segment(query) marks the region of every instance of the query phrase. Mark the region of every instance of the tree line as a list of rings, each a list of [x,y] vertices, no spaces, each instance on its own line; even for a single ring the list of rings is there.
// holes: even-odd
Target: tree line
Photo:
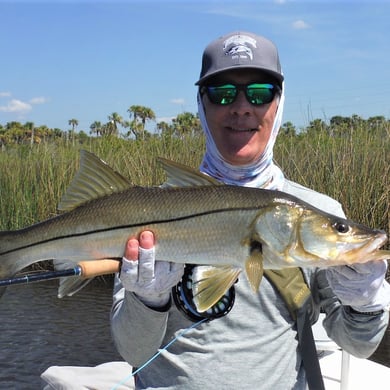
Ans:
[[[9,122],[4,125],[0,124],[0,146],[4,147],[11,144],[39,144],[44,141],[51,141],[61,139],[73,143],[83,141],[90,136],[99,137],[113,136],[128,139],[145,140],[153,136],[168,136],[181,138],[185,135],[193,135],[202,133],[202,129],[198,114],[187,112],[180,113],[169,123],[162,121],[156,123],[153,132],[147,130],[147,123],[156,122],[156,115],[151,108],[138,105],[132,105],[128,109],[129,120],[125,119],[118,113],[114,112],[107,116],[107,122],[94,121],[89,128],[89,134],[84,130],[78,130],[79,121],[74,118],[68,120],[69,129],[64,131],[58,128],[50,128],[45,125],[37,126],[32,122],[21,123],[16,121]],[[376,116],[364,119],[357,115],[353,115],[349,117],[339,116],[333,116],[328,123],[321,119],[314,119],[305,127],[298,128],[291,122],[287,122],[282,125],[280,132],[287,136],[298,136],[315,132],[326,132],[332,136],[340,135],[351,132],[355,129],[363,127],[368,130],[382,131],[384,136],[390,137],[390,121],[383,116]]]
[[[32,122],[21,123],[16,121],[9,122],[4,125],[0,124],[0,145],[3,146],[11,144],[39,144],[43,141],[51,141],[61,139],[74,143],[77,140],[85,140],[88,136],[105,137],[110,136],[119,137],[127,139],[131,138],[144,140],[152,136],[156,136],[161,135],[166,136],[181,137],[185,134],[194,134],[203,132],[201,126],[198,115],[188,112],[184,112],[179,114],[169,123],[163,121],[157,122],[153,133],[146,128],[149,122],[156,122],[156,116],[153,110],[150,108],[138,105],[131,105],[127,111],[129,115],[130,120],[124,119],[119,113],[115,112],[107,116],[107,122],[94,121],[89,128],[89,134],[84,130],[78,130],[79,121],[75,118],[69,119],[67,124],[71,127],[67,130],[62,130],[58,128],[50,128],[45,125],[37,126]]]

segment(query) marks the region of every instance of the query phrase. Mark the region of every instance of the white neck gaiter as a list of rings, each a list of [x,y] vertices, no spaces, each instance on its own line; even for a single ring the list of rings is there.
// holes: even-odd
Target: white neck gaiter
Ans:
[[[223,158],[217,148],[213,139],[206,120],[203,104],[200,94],[198,94],[198,109],[200,121],[206,136],[206,151],[200,167],[200,171],[226,184],[281,190],[284,182],[284,175],[278,166],[273,163],[273,147],[281,125],[284,105],[284,87],[283,87],[278,107],[269,141],[264,151],[257,161],[250,164],[237,166],[229,163]]]

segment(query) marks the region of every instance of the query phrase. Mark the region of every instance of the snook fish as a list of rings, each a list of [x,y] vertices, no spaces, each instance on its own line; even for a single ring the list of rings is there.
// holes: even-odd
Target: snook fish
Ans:
[[[163,187],[144,187],[134,186],[126,179],[93,154],[83,151],[79,170],[58,207],[63,213],[55,217],[17,231],[0,232],[0,278],[11,277],[27,266],[39,261],[52,259],[59,268],[73,266],[80,260],[121,259],[128,236],[136,236],[145,229],[153,231],[157,240],[156,259],[182,263],[204,265],[197,274],[199,295],[196,301],[199,311],[204,311],[216,303],[225,292],[236,280],[243,268],[254,291],[258,290],[264,269],[277,269],[289,267],[325,267],[366,262],[390,258],[390,251],[378,250],[388,240],[385,233],[321,211],[290,195],[278,191],[223,185],[211,178],[187,167],[165,160],[160,160],[169,177]],[[66,278],[60,283],[59,296],[71,295],[86,281],[78,278]]]

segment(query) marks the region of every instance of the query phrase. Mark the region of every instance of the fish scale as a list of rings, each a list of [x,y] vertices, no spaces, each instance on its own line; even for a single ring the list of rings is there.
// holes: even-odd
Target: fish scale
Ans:
[[[258,196],[258,191],[251,191],[253,196],[243,198],[240,193],[240,187],[217,187],[169,188],[165,189],[156,187],[149,188],[133,187],[128,190],[88,202],[71,211],[23,229],[19,230],[0,233],[0,273],[4,274],[2,258],[12,259],[15,264],[15,268],[23,268],[35,262],[34,246],[41,252],[40,261],[54,258],[48,243],[59,244],[58,248],[63,245],[63,253],[59,256],[70,259],[67,247],[74,246],[74,240],[79,236],[96,242],[96,237],[101,238],[103,243],[108,245],[104,236],[107,232],[115,232],[123,238],[119,249],[112,253],[104,252],[100,257],[120,257],[123,252],[125,241],[131,235],[135,235],[146,228],[153,230],[160,241],[165,239],[165,235],[183,240],[187,237],[187,231],[192,231],[188,236],[190,240],[197,234],[191,226],[213,224],[213,219],[224,215],[224,219],[230,219],[233,226],[237,226],[233,233],[240,233],[241,226],[236,225],[237,213],[242,215],[246,214],[246,225],[250,224],[254,212],[264,206],[263,200]],[[219,229],[211,234],[207,230],[203,230],[205,238],[211,236],[221,244],[227,239],[232,239],[224,235],[222,227],[217,221]],[[20,264],[19,255],[22,248],[26,248],[31,251],[30,260]],[[230,213],[235,213],[229,218],[225,217]],[[219,200],[224,199],[224,204]],[[76,260],[81,258],[77,255]]]

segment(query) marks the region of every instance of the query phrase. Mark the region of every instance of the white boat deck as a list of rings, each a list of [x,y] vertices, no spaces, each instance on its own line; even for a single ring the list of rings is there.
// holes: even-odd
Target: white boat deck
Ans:
[[[390,368],[365,359],[358,359],[348,354],[344,353],[344,361],[342,365],[343,355],[342,351],[336,351],[320,359],[321,368],[326,390],[389,390],[390,388]]]
[[[382,390],[390,390],[390,368],[366,359],[359,359],[341,350],[336,343],[329,339],[322,325],[324,316],[322,313],[319,319],[313,327],[313,333],[317,349],[319,352],[321,369],[325,384],[326,390],[365,390],[369,389]]]

